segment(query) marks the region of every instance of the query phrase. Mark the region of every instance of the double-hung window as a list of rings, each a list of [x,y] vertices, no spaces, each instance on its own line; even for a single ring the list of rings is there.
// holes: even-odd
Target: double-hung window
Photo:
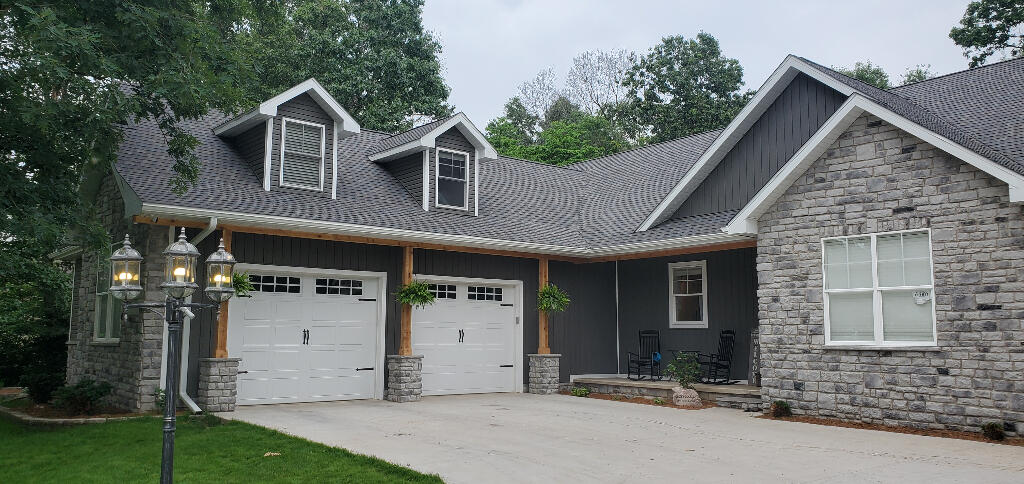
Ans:
[[[111,284],[111,264],[109,258],[111,252],[98,254],[96,264],[96,292],[94,312],[94,325],[93,340],[99,342],[116,342],[120,339],[121,325],[122,302],[113,296],[109,291]],[[121,242],[111,246],[111,250],[119,249]]]
[[[455,208],[464,210],[468,208],[468,154],[464,153],[438,149],[437,153],[436,180],[436,205],[440,207]]]
[[[285,118],[282,121],[282,130],[281,134],[282,142],[279,182],[281,186],[321,191],[323,187],[325,140],[325,125]]]
[[[669,265],[670,291],[670,328],[708,328],[707,301],[707,280],[706,261],[700,261],[673,263]]]
[[[826,344],[896,346],[934,345],[936,341],[935,330],[934,293],[930,237],[928,230],[909,231],[823,239],[824,300]]]

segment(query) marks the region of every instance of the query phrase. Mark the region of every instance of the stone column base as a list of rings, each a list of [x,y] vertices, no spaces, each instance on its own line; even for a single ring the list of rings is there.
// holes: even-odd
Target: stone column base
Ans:
[[[235,410],[237,393],[237,376],[240,358],[200,358],[199,363],[199,377],[198,392],[196,403],[206,412],[231,412]]]
[[[528,392],[535,394],[553,394],[558,392],[560,379],[559,364],[560,354],[529,354],[529,369]]]
[[[384,396],[386,400],[399,403],[420,401],[422,392],[422,355],[387,355],[386,360],[387,372],[387,383]]]

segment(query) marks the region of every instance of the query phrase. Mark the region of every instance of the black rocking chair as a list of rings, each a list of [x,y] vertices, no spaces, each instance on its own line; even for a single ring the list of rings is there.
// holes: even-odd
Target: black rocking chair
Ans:
[[[648,378],[652,380],[662,380],[662,375],[661,368],[660,335],[657,330],[641,330],[639,333],[639,351],[636,353],[632,352],[628,352],[628,371],[627,378],[631,380],[642,380]]]
[[[698,353],[698,360],[702,368],[704,375],[704,383],[713,384],[731,384],[735,382],[731,380],[731,365],[733,357],[733,351],[735,343],[735,331],[731,330],[721,330],[717,353],[708,354]]]

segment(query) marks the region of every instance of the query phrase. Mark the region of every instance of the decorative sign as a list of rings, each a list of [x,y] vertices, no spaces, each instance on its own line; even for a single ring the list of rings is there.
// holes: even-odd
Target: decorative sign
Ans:
[[[931,298],[931,290],[919,290],[913,292],[912,295],[916,304],[921,305],[926,304]]]

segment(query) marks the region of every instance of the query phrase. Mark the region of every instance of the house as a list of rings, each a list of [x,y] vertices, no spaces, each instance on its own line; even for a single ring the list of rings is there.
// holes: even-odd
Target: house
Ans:
[[[217,412],[248,404],[353,399],[417,400],[420,396],[482,392],[551,392],[574,375],[622,375],[640,329],[659,329],[662,348],[713,351],[722,330],[736,331],[733,379],[747,379],[753,335],[759,342],[763,401],[787,400],[798,413],[888,424],[974,430],[985,421],[1024,424],[1024,125],[1024,59],[1007,61],[883,91],[797,56],[787,57],[738,116],[725,128],[561,167],[500,156],[463,113],[396,134],[363,129],[315,80],[309,80],[236,117],[212,114],[186,126],[199,139],[200,183],[182,198],[170,193],[171,163],[155,123],[144,121],[128,127],[113,174],[86,185],[115,242],[128,233],[145,258],[146,300],[160,300],[161,251],[182,227],[206,256],[222,238],[256,286],[250,298],[234,298],[216,315],[203,313],[186,324],[183,389],[198,406]],[[106,293],[106,254],[64,252],[77,268],[67,370],[70,382],[88,376],[113,382],[117,404],[136,410],[150,410],[163,371],[163,323],[157,315],[130,313],[121,325],[119,303]],[[428,282],[438,302],[404,316],[392,293],[411,278]],[[547,317],[536,310],[537,288],[550,280],[572,296],[569,311]]]

